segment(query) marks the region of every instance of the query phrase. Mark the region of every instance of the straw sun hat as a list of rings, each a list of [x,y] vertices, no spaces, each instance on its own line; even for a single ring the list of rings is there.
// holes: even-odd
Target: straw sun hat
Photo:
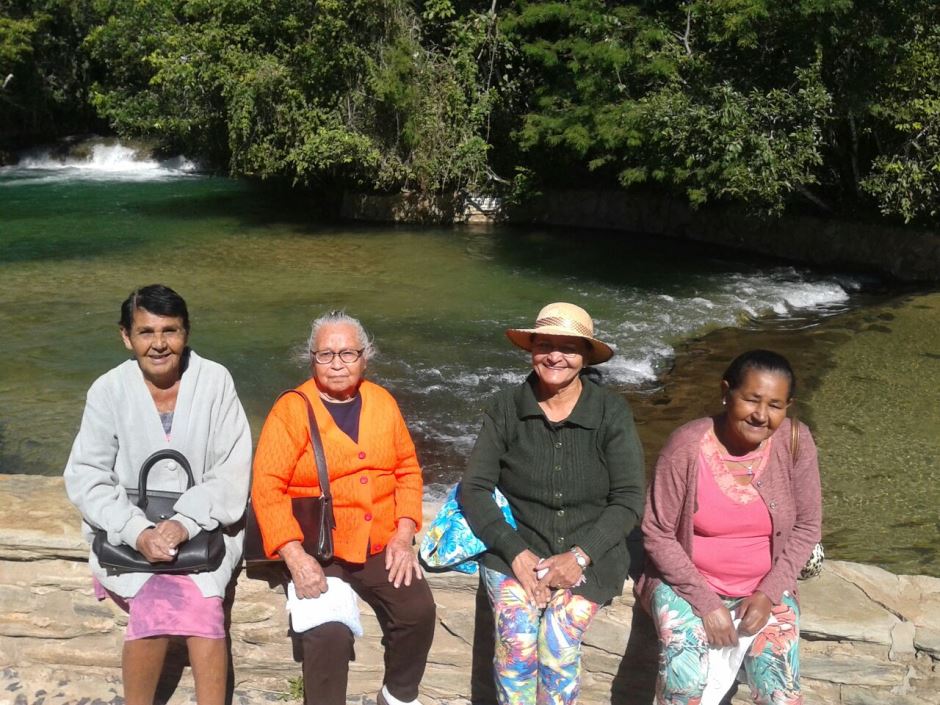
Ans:
[[[590,315],[582,308],[569,303],[557,302],[545,306],[538,314],[534,328],[524,329],[507,329],[506,336],[517,346],[530,352],[532,348],[532,338],[534,334],[564,336],[582,338],[588,342],[591,349],[584,359],[589,364],[597,364],[607,361],[613,356],[614,352],[610,346],[594,337],[594,326]]]

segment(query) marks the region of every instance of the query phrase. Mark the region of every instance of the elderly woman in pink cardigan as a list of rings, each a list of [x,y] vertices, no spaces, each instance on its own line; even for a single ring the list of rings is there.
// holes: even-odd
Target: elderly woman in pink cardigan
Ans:
[[[731,364],[721,379],[723,413],[683,425],[673,434],[659,456],[642,523],[648,565],[637,586],[641,601],[650,611],[660,637],[660,659],[655,698],[659,705],[699,704],[709,684],[709,655],[717,659],[718,649],[737,647],[741,638],[751,641],[742,659],[755,703],[791,705],[803,702],[799,684],[797,579],[821,534],[821,500],[816,448],[808,428],[785,417],[797,386],[791,366],[783,356],[763,349],[740,354]]]

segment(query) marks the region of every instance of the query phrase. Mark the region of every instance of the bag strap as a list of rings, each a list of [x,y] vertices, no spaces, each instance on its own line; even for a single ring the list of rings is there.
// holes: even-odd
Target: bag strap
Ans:
[[[288,394],[296,394],[304,400],[308,416],[308,426],[309,436],[313,450],[315,464],[319,482],[321,493],[328,501],[332,502],[332,498],[326,460],[316,418],[309,398],[301,391],[294,389],[283,391],[279,396],[278,400]]]
[[[799,448],[799,421],[797,415],[790,416],[791,424],[790,449],[791,458],[795,463]]]
[[[177,462],[183,469],[187,476],[187,489],[192,488],[195,484],[194,478],[189,461],[182,453],[175,449],[165,448],[153,453],[143,461],[139,474],[138,485],[138,499],[137,506],[144,511],[148,503],[147,494],[147,483],[150,471],[160,460],[171,460]]]

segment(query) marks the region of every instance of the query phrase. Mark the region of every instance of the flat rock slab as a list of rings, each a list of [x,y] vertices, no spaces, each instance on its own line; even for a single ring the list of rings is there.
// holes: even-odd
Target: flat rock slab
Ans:
[[[926,629],[917,628],[915,632],[914,640],[915,648],[927,652],[936,659],[940,660],[940,630]]]
[[[937,696],[926,698],[911,694],[881,693],[874,693],[859,686],[845,686],[842,691],[842,705],[937,705],[938,701]]]
[[[940,579],[929,576],[898,576],[876,566],[838,561],[832,561],[828,571],[861,589],[869,599],[917,626],[940,631]]]
[[[80,532],[81,516],[66,497],[62,478],[0,474],[0,495],[3,499],[4,510],[0,514],[0,559],[28,560],[44,557],[80,558],[87,556],[89,549]]]
[[[830,561],[821,575],[800,585],[800,601],[803,608],[800,627],[801,633],[808,638],[823,638],[870,642],[892,646],[891,631],[901,620],[891,612],[869,599],[863,591],[833,570]]]
[[[865,658],[857,656],[842,657],[830,656],[822,659],[818,656],[801,653],[800,666],[802,677],[838,684],[872,686],[881,688],[902,687],[909,672],[909,667],[902,664],[893,664],[871,658]]]

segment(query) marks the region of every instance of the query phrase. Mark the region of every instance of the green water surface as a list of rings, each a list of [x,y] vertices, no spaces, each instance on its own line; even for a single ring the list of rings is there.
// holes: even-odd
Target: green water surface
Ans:
[[[689,337],[771,316],[794,315],[791,307],[805,305],[811,316],[833,312],[819,306],[849,307],[837,280],[690,245],[572,230],[384,227],[322,223],[306,201],[227,179],[195,177],[136,182],[62,179],[55,175],[0,174],[0,400],[0,473],[59,474],[78,426],[85,392],[95,377],[127,358],[116,327],[120,303],[134,286],[166,282],[186,297],[193,322],[192,347],[231,369],[256,438],[276,393],[301,382],[307,373],[299,359],[312,317],[335,307],[360,317],[375,337],[380,352],[367,373],[395,393],[413,433],[430,487],[459,478],[487,396],[524,376],[529,362],[503,337],[506,326],[528,326],[541,306],[553,300],[570,300],[587,307],[597,321],[600,336],[618,345],[618,355],[607,367],[607,382],[631,396],[635,404],[660,403],[646,393],[672,362],[675,348]],[[936,538],[935,528],[909,539],[904,514],[893,505],[897,483],[877,482],[877,470],[859,470],[845,478],[825,477],[829,516],[844,554],[870,541],[864,528],[870,520],[894,527],[916,551]],[[877,438],[873,420],[850,421],[846,412],[832,414],[847,383],[841,380],[837,391],[820,387],[815,416],[822,449],[836,437],[831,424],[855,424],[861,439]],[[935,445],[881,443],[888,455],[936,464]],[[909,478],[906,487],[937,501],[935,482]],[[860,378],[872,379],[883,357],[874,353],[870,369],[846,362]],[[921,571],[938,573],[935,553],[919,552]],[[878,400],[871,396],[849,404],[854,411]],[[670,426],[688,420],[677,405]],[[858,444],[859,459],[876,452],[871,446]],[[909,523],[925,523],[919,513]]]

